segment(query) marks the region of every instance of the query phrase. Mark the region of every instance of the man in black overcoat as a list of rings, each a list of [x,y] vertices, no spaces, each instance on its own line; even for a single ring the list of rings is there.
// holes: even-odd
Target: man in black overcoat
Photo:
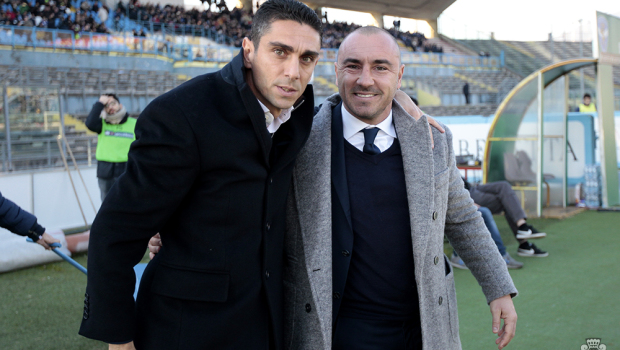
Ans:
[[[256,12],[250,38],[244,38],[241,53],[220,71],[197,77],[159,97],[148,105],[136,124],[136,140],[131,147],[126,171],[112,187],[92,225],[88,258],[88,282],[80,334],[111,344],[110,349],[217,349],[282,349],[282,269],[285,204],[295,158],[307,139],[311,128],[314,104],[311,85],[306,88],[318,59],[321,43],[320,20],[312,9],[294,0],[269,0]],[[133,268],[143,257],[149,238],[159,231],[165,244],[143,273],[136,303],[133,298],[135,278]]]

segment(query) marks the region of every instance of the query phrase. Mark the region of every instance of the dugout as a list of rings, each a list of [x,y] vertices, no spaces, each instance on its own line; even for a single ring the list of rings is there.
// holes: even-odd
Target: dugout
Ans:
[[[520,82],[501,103],[497,110],[487,138],[483,166],[483,183],[506,180],[510,182],[515,190],[521,197],[526,212],[540,216],[545,205],[566,207],[567,203],[571,203],[568,194],[569,190],[568,159],[572,159],[568,125],[568,74],[573,70],[597,64],[597,59],[582,58],[568,60],[552,64],[533,73]],[[586,148],[593,149],[594,139],[592,130],[584,133]]]

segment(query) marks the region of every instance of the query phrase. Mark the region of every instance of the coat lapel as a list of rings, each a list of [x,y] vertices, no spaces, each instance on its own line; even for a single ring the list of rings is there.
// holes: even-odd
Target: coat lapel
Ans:
[[[417,121],[405,112],[397,102],[393,102],[393,112],[394,124],[401,148],[410,216],[415,267],[416,271],[416,279],[422,276],[424,263],[420,260],[426,248],[429,232],[431,231],[432,215],[434,205],[433,200],[433,174],[434,169],[431,143],[427,118],[423,116]]]
[[[341,114],[342,102],[341,102],[332,109],[332,130],[331,134],[332,152],[332,186],[344,213],[350,230],[352,226],[351,221],[351,213],[350,208],[348,187],[346,179],[346,173],[344,149],[343,129],[342,112]]]
[[[277,172],[289,164],[294,161],[300,150],[306,141],[312,126],[314,114],[314,103],[312,86],[308,85],[301,98],[297,103],[289,121],[281,125],[277,132],[273,136],[273,142],[271,154],[272,160],[272,172]]]
[[[266,129],[264,113],[257,99],[245,80],[245,74],[246,70],[243,64],[243,49],[241,49],[238,55],[220,71],[223,79],[230,84],[237,86],[241,98],[252,123],[254,130],[259,142],[263,155],[266,164],[269,165],[269,156],[272,142],[270,133]]]
[[[336,320],[344,291],[346,283],[350,261],[350,259],[342,259],[342,251],[352,252],[354,237],[352,229],[350,204],[346,170],[344,144],[345,142],[343,134],[342,103],[338,103],[332,110],[332,124],[331,139],[332,147],[331,156],[332,172],[331,176],[332,182],[332,248],[333,290],[334,294],[333,307],[333,321]],[[340,294],[340,298],[335,296]]]

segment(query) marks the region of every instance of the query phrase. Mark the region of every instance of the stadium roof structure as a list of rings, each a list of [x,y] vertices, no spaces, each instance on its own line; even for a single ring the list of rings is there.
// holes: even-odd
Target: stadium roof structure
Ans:
[[[312,0],[305,3],[314,8],[319,7],[328,7],[356,11],[375,13],[383,15],[426,20],[434,20],[438,18],[440,14],[456,0]]]

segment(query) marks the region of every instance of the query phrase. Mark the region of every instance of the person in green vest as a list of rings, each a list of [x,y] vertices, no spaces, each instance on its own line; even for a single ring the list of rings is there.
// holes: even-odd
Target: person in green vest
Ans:
[[[591,102],[591,95],[587,93],[585,93],[583,97],[583,103],[579,104],[578,111],[578,112],[585,113],[591,113],[596,112],[596,108],[594,104],[594,103]]]
[[[118,98],[115,94],[103,94],[94,105],[86,120],[86,125],[88,129],[99,134],[96,154],[96,158],[98,162],[97,171],[98,182],[101,193],[102,202],[116,180],[125,171],[130,145],[135,139],[135,131],[136,119],[130,117],[125,108],[120,102]]]

